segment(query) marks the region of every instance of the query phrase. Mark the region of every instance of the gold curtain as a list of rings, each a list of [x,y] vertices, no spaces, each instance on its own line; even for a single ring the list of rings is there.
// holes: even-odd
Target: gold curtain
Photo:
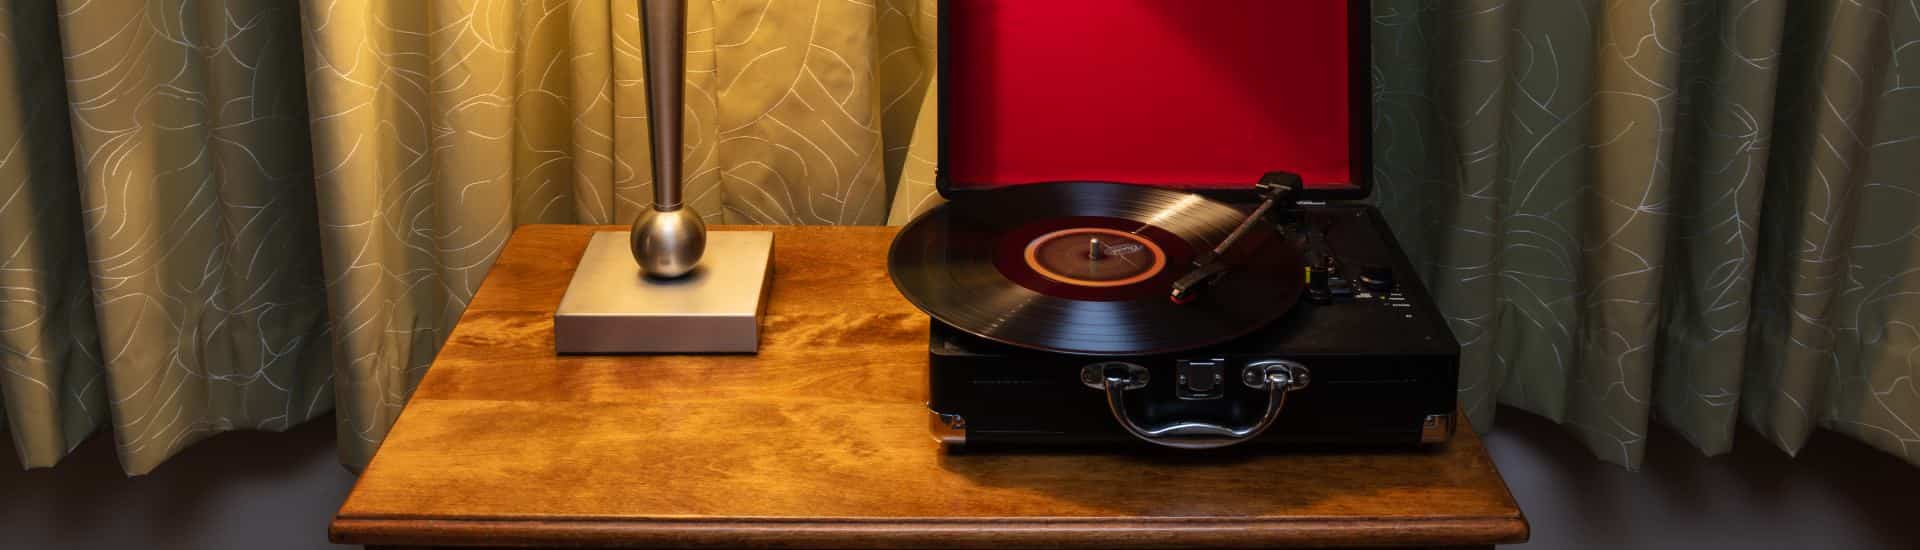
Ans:
[[[68,137],[67,100],[55,6],[47,2],[9,2],[0,6],[0,31],[5,33],[0,64],[0,89],[13,91],[8,101],[0,101],[0,140],[7,148],[0,156],[0,248],[6,252],[0,261],[0,405],[21,463],[30,467],[51,465],[108,420],[98,331],[95,322],[72,140]]]

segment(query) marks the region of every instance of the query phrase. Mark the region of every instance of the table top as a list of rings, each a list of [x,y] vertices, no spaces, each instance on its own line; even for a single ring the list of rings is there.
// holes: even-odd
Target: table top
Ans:
[[[894,227],[776,227],[774,279],[758,355],[558,356],[553,351],[551,317],[590,234],[624,227],[529,225],[517,230],[330,527],[334,542],[383,545],[547,545],[586,544],[828,547],[941,546],[1203,546],[1480,545],[1523,541],[1528,527],[1476,434],[1465,428],[1441,451],[1253,456],[944,453],[931,437],[925,399],[928,319],[892,288],[884,265]]]

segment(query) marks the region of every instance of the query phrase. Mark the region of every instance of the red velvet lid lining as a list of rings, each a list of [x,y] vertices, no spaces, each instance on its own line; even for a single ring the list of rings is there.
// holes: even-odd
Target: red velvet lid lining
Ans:
[[[943,178],[955,186],[988,186],[1051,181],[1111,181],[1189,187],[1248,187],[1269,171],[1299,172],[1310,188],[1345,187],[1352,183],[1350,146],[1348,1],[1338,0],[948,0],[941,16],[946,26],[943,86]]]

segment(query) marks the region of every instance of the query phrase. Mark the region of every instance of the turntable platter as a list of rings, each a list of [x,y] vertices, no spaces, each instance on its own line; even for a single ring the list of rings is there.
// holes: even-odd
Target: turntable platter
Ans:
[[[1246,213],[1200,196],[1144,186],[1097,183],[1047,183],[979,191],[929,211],[903,229],[890,248],[889,271],[897,287],[913,303],[934,318],[978,337],[1032,349],[1087,355],[1131,355],[1182,351],[1230,340],[1271,323],[1290,309],[1304,287],[1301,253],[1276,232],[1266,230],[1237,248],[1236,266],[1191,302],[1176,305],[1168,298],[1173,282],[1193,269],[1193,258],[1224,240]]]

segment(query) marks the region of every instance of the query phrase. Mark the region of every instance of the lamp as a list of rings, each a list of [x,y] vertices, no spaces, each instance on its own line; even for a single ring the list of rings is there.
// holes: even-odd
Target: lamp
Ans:
[[[686,0],[640,0],[654,186],[652,205],[636,219],[628,233],[602,232],[593,234],[554,316],[554,341],[556,353],[750,353],[758,350],[759,324],[765,308],[772,267],[772,231],[708,231],[698,212],[683,199],[683,113]]]

